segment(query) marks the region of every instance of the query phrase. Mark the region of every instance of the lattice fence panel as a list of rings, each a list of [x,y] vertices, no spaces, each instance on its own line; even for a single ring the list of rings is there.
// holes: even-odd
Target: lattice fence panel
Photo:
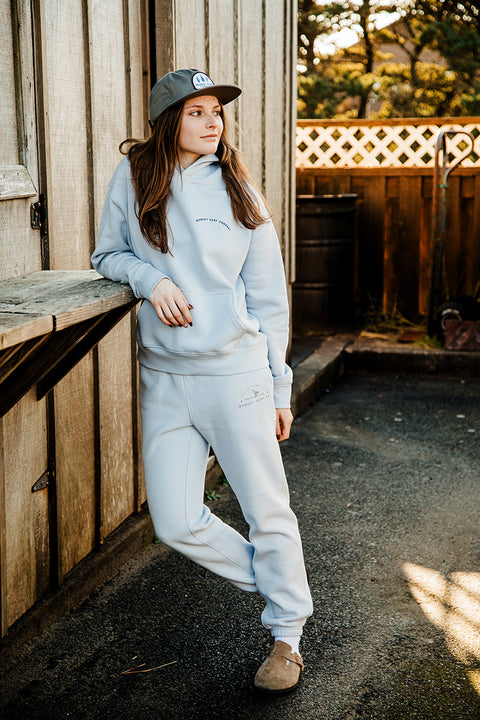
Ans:
[[[356,123],[349,121],[343,124],[315,121],[298,121],[296,133],[296,168],[429,168],[434,166],[435,146],[435,135],[440,128],[470,131],[475,139],[473,152],[462,163],[462,167],[480,167],[480,120],[469,118],[468,122],[451,121],[447,119],[430,118],[422,121],[406,121],[402,123],[385,121],[381,124],[362,121]],[[447,148],[450,162],[462,155],[467,147],[467,139],[462,135],[447,138]]]

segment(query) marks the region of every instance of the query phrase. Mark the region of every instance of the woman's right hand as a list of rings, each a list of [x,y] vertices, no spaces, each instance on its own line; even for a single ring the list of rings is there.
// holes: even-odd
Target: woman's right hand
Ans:
[[[187,323],[192,327],[192,320],[190,312],[193,307],[189,303],[179,288],[168,278],[164,277],[157,284],[151,293],[150,300],[160,320],[168,326],[182,326],[187,327]]]

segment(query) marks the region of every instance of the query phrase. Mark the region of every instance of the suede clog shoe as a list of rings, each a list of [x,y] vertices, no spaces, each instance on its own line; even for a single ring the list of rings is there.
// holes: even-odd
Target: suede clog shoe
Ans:
[[[299,681],[300,675],[304,666],[301,657],[297,653],[293,653],[290,645],[277,639],[270,648],[269,654],[258,670],[255,677],[254,682],[255,687],[259,690],[270,693],[282,693],[289,692],[295,689]]]

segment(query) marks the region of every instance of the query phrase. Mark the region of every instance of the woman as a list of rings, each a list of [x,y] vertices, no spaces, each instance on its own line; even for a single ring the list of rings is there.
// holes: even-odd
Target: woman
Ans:
[[[296,687],[303,664],[297,647],[304,623],[312,611],[296,518],[290,508],[287,485],[277,441],[288,438],[291,424],[290,399],[292,372],[284,362],[288,335],[288,310],[282,258],[276,234],[258,192],[253,187],[237,151],[227,139],[223,105],[234,100],[242,91],[234,85],[215,85],[207,75],[196,70],[183,69],[166,74],[155,85],[150,96],[151,137],[144,141],[129,141],[128,156],[121,161],[110,183],[102,216],[97,248],[92,257],[93,266],[105,277],[130,284],[136,296],[144,300],[138,314],[138,336],[143,457],[148,504],[157,536],[165,543],[244,590],[259,593],[267,602],[261,620],[274,639],[269,655],[255,675],[255,687],[270,692],[285,692]],[[212,514],[203,503],[205,469],[211,445],[250,526],[249,541]]]

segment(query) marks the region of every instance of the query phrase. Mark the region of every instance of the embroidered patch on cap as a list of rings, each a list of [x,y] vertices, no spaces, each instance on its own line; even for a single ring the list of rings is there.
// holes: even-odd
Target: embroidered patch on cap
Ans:
[[[199,72],[192,77],[192,83],[196,90],[200,90],[210,86],[214,86],[214,83],[205,73]]]

